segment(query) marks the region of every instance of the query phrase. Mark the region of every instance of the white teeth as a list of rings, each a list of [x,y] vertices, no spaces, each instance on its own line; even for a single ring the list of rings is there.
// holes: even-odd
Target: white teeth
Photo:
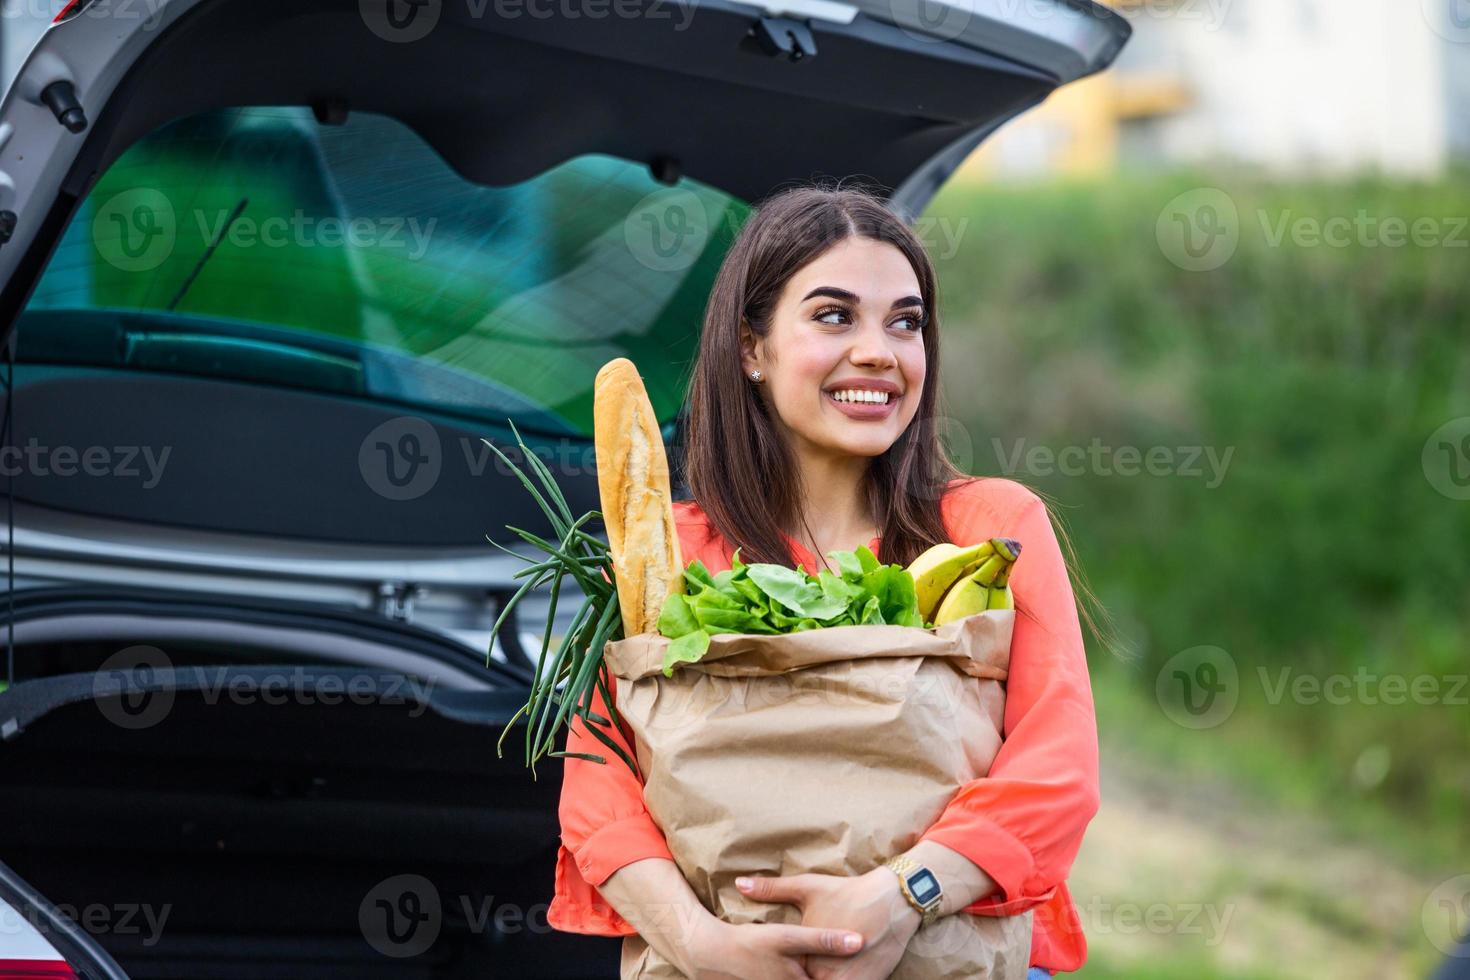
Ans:
[[[845,402],[886,404],[890,399],[890,393],[859,389],[844,389],[832,392],[835,400]]]

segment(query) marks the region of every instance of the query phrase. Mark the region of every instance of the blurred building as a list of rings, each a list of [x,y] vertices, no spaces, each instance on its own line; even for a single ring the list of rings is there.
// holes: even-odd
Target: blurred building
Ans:
[[[1110,0],[1133,23],[1134,36],[1111,71],[1059,91],[1047,103],[1007,125],[970,158],[958,176],[979,179],[1059,173],[1081,175],[1219,161],[1245,163],[1280,173],[1335,173],[1368,170],[1427,176],[1439,173],[1452,158],[1470,155],[1470,1],[1456,0]]]

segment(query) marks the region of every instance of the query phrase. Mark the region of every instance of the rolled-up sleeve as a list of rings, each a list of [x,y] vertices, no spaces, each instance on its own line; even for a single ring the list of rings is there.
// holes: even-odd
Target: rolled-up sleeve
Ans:
[[[548,924],[561,931],[600,935],[631,935],[636,930],[611,907],[595,889],[617,870],[631,862],[653,856],[674,860],[662,832],[644,804],[641,781],[609,747],[587,731],[583,719],[574,715],[567,734],[566,751],[603,756],[605,763],[565,757],[559,808],[561,834],[556,863],[554,895],[547,912]],[[631,735],[620,727],[599,727],[632,758]],[[612,716],[599,693],[594,694],[594,713],[608,719]],[[616,679],[608,675],[608,687],[616,703]]]
[[[1088,824],[1099,806],[1098,749],[1095,711],[1078,615],[1064,560],[1044,502],[1027,489],[1024,504],[999,534],[1020,541],[1023,550],[1010,579],[1017,608],[1011,651],[1002,745],[986,777],[964,784],[922,839],[938,842],[965,856],[995,880],[1000,890],[968,906],[964,911],[992,915],[1012,915],[1054,899],[1072,911],[1064,885]],[[994,533],[973,528],[977,541]]]

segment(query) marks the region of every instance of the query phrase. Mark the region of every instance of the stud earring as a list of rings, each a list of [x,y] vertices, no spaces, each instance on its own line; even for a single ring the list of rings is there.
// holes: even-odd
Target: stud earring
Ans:
[[[756,370],[751,372],[750,376],[752,380],[758,382],[762,379],[763,375],[761,371]]]

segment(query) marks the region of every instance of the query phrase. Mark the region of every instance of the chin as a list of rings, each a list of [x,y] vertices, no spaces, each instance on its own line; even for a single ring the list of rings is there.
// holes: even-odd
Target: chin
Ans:
[[[897,439],[884,435],[876,435],[863,438],[854,439],[852,438],[831,440],[827,444],[833,451],[852,456],[875,457],[881,455],[891,447]]]

